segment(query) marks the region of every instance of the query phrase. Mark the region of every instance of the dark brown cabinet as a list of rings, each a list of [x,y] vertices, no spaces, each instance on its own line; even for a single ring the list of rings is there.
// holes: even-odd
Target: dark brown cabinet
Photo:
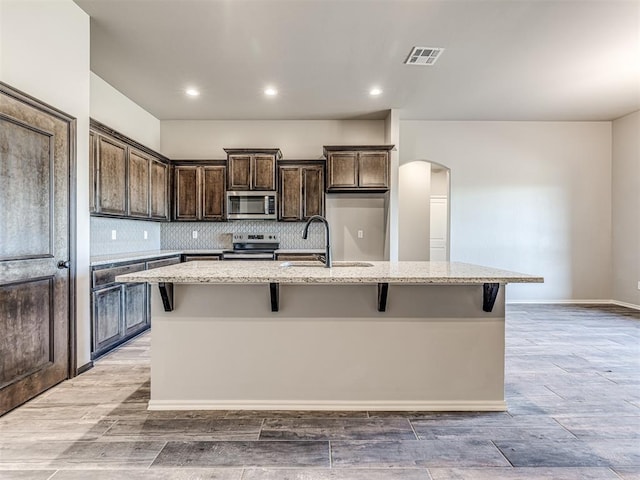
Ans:
[[[93,215],[142,219],[169,220],[168,192],[169,184],[169,160],[96,121],[91,120],[89,161],[90,159],[90,210]]]
[[[280,149],[264,149],[260,150],[240,149],[232,149],[224,148],[228,156],[228,190],[242,190],[271,191],[276,190],[276,163],[282,156]]]
[[[177,165],[174,171],[174,219],[181,221],[225,221],[225,193],[226,167],[222,165]]]
[[[92,358],[94,359],[106,353],[125,341],[147,329],[150,324],[150,286],[145,283],[117,283],[115,277],[119,275],[180,263],[180,255],[170,257],[156,258],[134,262],[115,263],[103,266],[92,267],[91,319],[92,333]]]
[[[150,217],[150,158],[144,154],[130,148],[128,158],[128,169],[129,187],[127,190],[128,194],[129,216],[146,218]]]
[[[96,164],[97,136],[94,132],[90,131],[89,140],[89,183],[90,187],[89,196],[89,205],[90,213],[95,213],[96,209],[96,175],[95,175],[97,168]]]
[[[169,168],[168,164],[162,162],[151,158],[150,169],[150,214],[151,218],[163,220],[169,220],[169,197],[168,193],[169,177]]]
[[[96,213],[109,214],[124,217],[127,213],[127,145],[112,138],[97,134],[97,144],[95,161],[96,167]]]
[[[383,146],[325,146],[324,151],[327,162],[327,192],[334,192],[345,191],[349,192],[368,191],[383,192],[389,190],[390,164],[389,151],[393,148],[392,144]]]
[[[287,164],[279,166],[279,212],[278,219],[282,221],[303,221],[314,215],[324,215],[324,167],[320,164]]]

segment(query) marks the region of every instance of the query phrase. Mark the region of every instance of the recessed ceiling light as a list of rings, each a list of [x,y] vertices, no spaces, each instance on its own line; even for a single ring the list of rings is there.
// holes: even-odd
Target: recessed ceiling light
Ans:
[[[276,89],[272,87],[268,87],[264,89],[264,94],[268,96],[276,96],[278,93],[277,89]]]
[[[197,89],[193,88],[187,88],[185,91],[186,95],[190,96],[191,97],[196,97],[200,95],[200,93]]]
[[[382,90],[380,88],[374,87],[369,92],[370,95],[373,96],[378,96],[382,94]]]

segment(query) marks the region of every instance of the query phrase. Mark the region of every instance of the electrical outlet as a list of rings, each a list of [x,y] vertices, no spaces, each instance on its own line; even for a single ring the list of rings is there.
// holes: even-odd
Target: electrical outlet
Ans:
[[[117,232],[116,230],[112,230],[111,233],[111,238],[112,240],[116,240],[117,238]]]
[[[193,239],[197,239],[198,235],[198,231],[194,231],[196,230],[192,231],[192,237]]]
[[[358,230],[357,233],[357,237],[360,239],[364,238],[364,231],[362,230]]]
[[[143,232],[143,236],[144,240],[147,240],[148,238],[148,233],[145,229]]]

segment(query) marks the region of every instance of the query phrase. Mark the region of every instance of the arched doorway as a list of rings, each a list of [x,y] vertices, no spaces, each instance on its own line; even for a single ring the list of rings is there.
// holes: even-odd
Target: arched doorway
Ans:
[[[423,160],[417,160],[400,165],[399,170],[398,218],[399,222],[398,234],[399,260],[414,261],[448,261],[450,257],[450,214],[450,169],[439,163]]]

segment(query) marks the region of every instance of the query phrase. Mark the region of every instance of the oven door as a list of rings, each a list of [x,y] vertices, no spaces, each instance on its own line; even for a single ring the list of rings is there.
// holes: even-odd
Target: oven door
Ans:
[[[227,194],[227,218],[231,220],[236,219],[277,219],[276,204],[276,192],[271,192],[229,191]]]

